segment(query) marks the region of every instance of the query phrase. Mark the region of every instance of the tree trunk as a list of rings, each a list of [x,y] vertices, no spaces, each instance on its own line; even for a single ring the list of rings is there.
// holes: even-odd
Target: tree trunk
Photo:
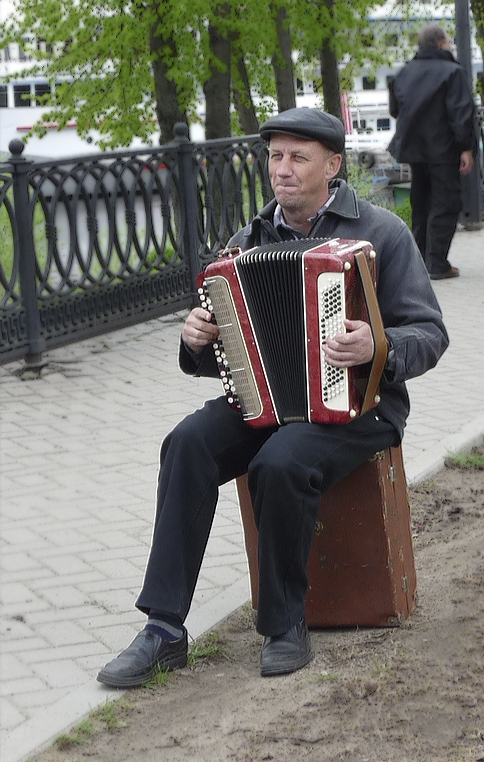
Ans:
[[[324,106],[325,111],[337,117],[342,121],[341,94],[340,90],[339,75],[336,57],[334,52],[329,46],[329,40],[326,40],[320,52],[320,60]]]
[[[160,145],[172,141],[174,125],[178,122],[187,122],[187,115],[180,107],[175,83],[167,78],[167,64],[160,58],[161,50],[168,44],[176,57],[176,47],[173,41],[167,42],[155,33],[154,29],[160,25],[158,21],[150,35],[150,52],[154,54],[153,67],[157,117],[160,130]]]
[[[234,103],[238,114],[239,120],[243,133],[246,135],[256,134],[259,129],[259,125],[252,99],[250,91],[250,85],[246,66],[242,56],[237,59],[236,65],[238,76],[238,83],[233,85],[233,93]]]
[[[231,133],[230,112],[230,83],[231,41],[228,37],[224,37],[213,24],[209,24],[208,32],[211,55],[218,60],[219,65],[212,63],[210,67],[211,75],[204,85],[204,90],[206,109],[205,131],[207,140],[224,137],[229,137]],[[222,16],[230,14],[230,7],[227,2],[218,6],[218,15]]]
[[[291,34],[289,28],[285,27],[286,11],[284,7],[280,7],[276,13],[276,24],[278,40],[278,51],[272,56],[272,65],[274,70],[278,105],[279,112],[296,107],[296,101],[294,81],[294,74],[292,60]]]
[[[322,85],[325,111],[337,117],[344,125],[342,114],[340,85],[339,80],[339,74],[336,57],[334,53],[329,47],[328,41],[326,41],[320,53],[320,57],[322,80]],[[338,175],[342,179],[347,179],[347,172],[346,155],[343,151],[343,160]]]

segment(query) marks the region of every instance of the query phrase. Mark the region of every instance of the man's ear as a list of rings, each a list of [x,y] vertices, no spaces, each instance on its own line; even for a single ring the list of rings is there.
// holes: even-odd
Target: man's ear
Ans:
[[[325,169],[326,179],[329,180],[336,176],[340,168],[342,161],[342,154],[333,154],[327,161],[325,164]]]

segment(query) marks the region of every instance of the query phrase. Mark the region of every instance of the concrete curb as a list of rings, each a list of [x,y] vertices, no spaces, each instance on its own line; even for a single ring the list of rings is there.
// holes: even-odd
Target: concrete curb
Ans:
[[[470,450],[471,448],[480,444],[484,441],[484,415],[463,427],[461,431],[446,438],[430,452],[426,452],[419,460],[418,465],[406,470],[407,481],[410,486],[414,485],[427,479],[438,472],[444,464],[446,458],[453,454],[463,450]]]

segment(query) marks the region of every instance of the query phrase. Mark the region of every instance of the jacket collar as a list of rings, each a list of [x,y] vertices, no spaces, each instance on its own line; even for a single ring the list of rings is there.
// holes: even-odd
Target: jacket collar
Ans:
[[[451,52],[443,49],[442,49],[429,46],[418,49],[414,57],[414,59],[420,60],[425,59],[433,59],[446,60],[453,63],[457,63],[456,59]]]
[[[332,179],[329,184],[330,189],[337,187],[337,191],[334,200],[328,208],[325,213],[329,215],[333,214],[346,219],[358,219],[360,216],[358,201],[355,191],[347,185],[346,181],[339,179]]]

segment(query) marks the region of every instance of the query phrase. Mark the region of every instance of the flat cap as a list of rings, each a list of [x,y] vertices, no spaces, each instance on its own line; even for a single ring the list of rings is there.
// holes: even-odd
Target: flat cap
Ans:
[[[287,134],[309,140],[316,140],[337,153],[342,153],[345,145],[345,132],[343,124],[337,117],[314,108],[300,107],[283,111],[265,122],[260,128],[260,136],[265,140],[269,140],[273,133]]]

